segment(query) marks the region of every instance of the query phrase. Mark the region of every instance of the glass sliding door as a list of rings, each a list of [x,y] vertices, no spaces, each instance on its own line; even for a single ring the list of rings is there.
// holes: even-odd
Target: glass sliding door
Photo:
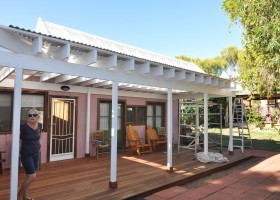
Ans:
[[[98,128],[99,130],[103,130],[106,138],[111,138],[111,129],[112,125],[111,121],[112,107],[112,102],[110,101],[100,101],[99,104],[99,121]],[[124,108],[124,104],[122,103],[118,103],[118,112],[117,127],[117,146],[118,150],[124,150],[125,139],[124,122],[123,118]]]

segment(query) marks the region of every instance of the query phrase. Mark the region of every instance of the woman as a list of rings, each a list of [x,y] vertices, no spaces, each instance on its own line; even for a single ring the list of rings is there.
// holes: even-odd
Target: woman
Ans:
[[[39,159],[39,152],[41,147],[39,139],[40,139],[41,132],[42,128],[42,124],[38,122],[39,116],[39,112],[35,109],[31,109],[28,113],[28,118],[26,123],[21,125],[20,129],[21,149],[20,148],[21,161],[26,174],[25,180],[24,181],[18,193],[18,199],[23,200],[30,200],[34,199],[32,198],[27,197],[27,193],[30,185],[36,178],[36,170],[38,169]]]

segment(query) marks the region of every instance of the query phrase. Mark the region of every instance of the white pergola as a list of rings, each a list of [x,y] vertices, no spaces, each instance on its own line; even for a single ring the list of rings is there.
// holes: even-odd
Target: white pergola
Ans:
[[[167,167],[169,171],[173,171],[172,156],[172,100],[187,98],[204,98],[204,105],[206,109],[209,97],[229,97],[230,137],[229,151],[233,152],[232,135],[232,99],[235,95],[235,82],[206,74],[194,64],[178,60],[116,42],[47,22],[39,18],[36,32],[15,27],[0,26],[0,88],[14,88],[12,144],[10,200],[16,199],[18,182],[18,162],[21,92],[22,88],[59,91],[61,86],[66,83],[71,87],[71,92],[87,93],[87,102],[86,153],[89,153],[90,94],[112,94],[112,120],[111,139],[112,143],[110,177],[109,186],[113,188],[117,187],[116,171],[117,173],[117,104],[119,95],[126,96],[141,97],[148,96],[154,98],[167,99],[167,128],[168,142]],[[205,108],[204,118],[204,125],[208,128],[208,112]],[[208,142],[204,143],[204,151],[208,154]],[[208,138],[207,129],[205,130],[206,142]]]

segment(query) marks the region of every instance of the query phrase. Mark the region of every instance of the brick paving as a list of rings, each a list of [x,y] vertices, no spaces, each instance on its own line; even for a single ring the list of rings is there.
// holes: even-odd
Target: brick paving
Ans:
[[[263,158],[261,162],[247,168],[238,169],[220,178],[213,180],[207,184],[200,186],[196,188],[188,188],[181,186],[177,186],[155,193],[152,195],[145,197],[146,200],[164,200],[168,199],[173,200],[243,200],[280,200],[280,153],[263,151],[253,150],[246,150],[251,152],[255,156]]]

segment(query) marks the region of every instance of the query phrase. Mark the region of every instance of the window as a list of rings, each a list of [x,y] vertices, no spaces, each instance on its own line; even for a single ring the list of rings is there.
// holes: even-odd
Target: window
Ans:
[[[6,113],[0,115],[0,132],[10,132],[12,129],[12,123],[13,103],[13,94],[11,93],[0,93],[0,113]],[[21,124],[27,121],[27,114],[30,108],[35,108],[40,112],[40,116],[39,120],[43,125],[44,119],[44,95],[40,95],[36,94],[37,95],[31,94],[23,94],[22,96],[21,109],[21,117],[20,122]]]
[[[146,107],[137,107],[137,114],[136,112],[137,116],[136,117],[138,124],[146,124]]]
[[[126,119],[127,124],[135,124],[135,107],[127,107],[127,115],[126,113],[127,121]]]
[[[147,105],[147,125],[150,125],[155,128],[164,126],[164,105],[162,104],[151,104]]]
[[[12,95],[10,94],[0,94],[0,114],[1,112],[0,119],[0,132],[2,132],[11,131],[12,123]]]
[[[112,103],[110,102],[100,102],[99,107],[100,105],[99,122],[99,128],[100,130],[109,131],[111,128],[111,121]],[[118,113],[117,126],[119,131],[121,129],[122,115],[122,111],[121,113],[122,108],[122,104],[119,103],[118,106]]]
[[[126,122],[128,126],[128,124],[135,125],[141,125],[145,124],[146,114],[146,107],[142,106],[127,106],[126,113]]]

